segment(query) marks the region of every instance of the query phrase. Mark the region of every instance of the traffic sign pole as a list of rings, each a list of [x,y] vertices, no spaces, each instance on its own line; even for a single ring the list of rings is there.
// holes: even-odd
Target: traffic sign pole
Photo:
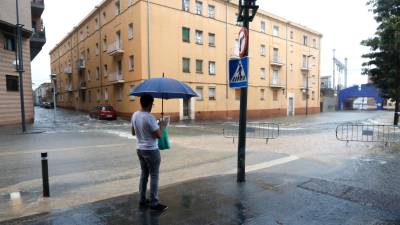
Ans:
[[[239,127],[238,150],[238,163],[237,178],[237,182],[242,183],[240,182],[245,182],[245,173],[246,139],[246,134],[247,112],[247,96],[248,90],[246,86],[245,88],[241,88],[240,101],[240,108]],[[239,14],[238,21],[243,21],[243,27],[249,31],[249,23],[254,17],[258,8],[255,4],[256,0],[244,0],[239,0]],[[249,37],[249,33],[247,36],[247,48],[243,57],[248,56],[249,42],[250,44]],[[250,16],[250,8],[252,14]],[[243,5],[242,1],[244,1]],[[246,78],[249,79],[249,77]]]

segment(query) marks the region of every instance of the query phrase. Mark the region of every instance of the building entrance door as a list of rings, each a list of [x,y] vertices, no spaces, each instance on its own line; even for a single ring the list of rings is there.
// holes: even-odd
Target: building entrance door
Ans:
[[[183,99],[183,119],[185,120],[189,120],[190,118],[190,113],[191,115],[190,110],[191,106],[190,105],[190,99]]]
[[[289,97],[288,102],[288,115],[290,116],[294,116],[294,104],[293,97]]]

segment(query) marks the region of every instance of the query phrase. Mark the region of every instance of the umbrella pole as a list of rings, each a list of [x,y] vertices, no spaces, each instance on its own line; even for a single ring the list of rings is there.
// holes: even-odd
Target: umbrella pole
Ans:
[[[161,118],[163,121],[163,114],[164,116],[163,109],[163,105],[164,95],[163,93],[162,100],[162,107]],[[162,75],[163,79],[165,75],[164,76],[164,72]]]

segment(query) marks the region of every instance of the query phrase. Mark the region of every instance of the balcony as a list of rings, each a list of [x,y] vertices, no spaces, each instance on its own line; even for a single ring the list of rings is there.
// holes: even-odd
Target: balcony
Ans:
[[[86,90],[87,86],[86,81],[81,81],[79,84],[79,89],[82,90]]]
[[[125,82],[123,76],[124,75],[120,72],[113,72],[115,73],[110,73],[108,76],[108,81],[111,83],[117,84]]]
[[[77,62],[77,66],[79,70],[84,70],[86,68],[86,64],[85,59],[79,59]]]
[[[286,85],[283,81],[282,83],[279,79],[273,79],[270,84],[271,89],[272,88],[276,88],[285,89]]]
[[[46,42],[46,35],[45,28],[40,29],[42,30],[38,30],[32,29],[32,33],[30,38],[30,42],[31,60],[33,60],[39,53],[42,49]]]
[[[44,10],[44,0],[31,0],[31,10],[32,18],[38,17],[42,17],[41,16]]]
[[[312,69],[307,65],[303,64],[301,68],[301,70],[305,72],[308,72]]]
[[[280,59],[275,59],[275,58],[271,60],[270,65],[273,66],[280,67],[284,65],[283,63],[278,60]]]
[[[67,84],[65,87],[65,91],[70,92],[72,92],[72,85],[71,84]]]
[[[115,42],[109,45],[107,51],[107,53],[111,56],[119,56],[123,54],[124,52],[124,50],[122,48],[122,42],[120,41],[115,41]]]
[[[72,67],[70,66],[68,66],[64,68],[64,73],[68,75],[71,75],[72,73]]]

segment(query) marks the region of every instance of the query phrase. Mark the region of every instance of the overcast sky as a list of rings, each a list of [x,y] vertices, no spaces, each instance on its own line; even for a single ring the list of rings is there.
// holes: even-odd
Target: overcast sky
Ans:
[[[361,72],[362,54],[368,51],[367,48],[360,46],[360,41],[374,35],[376,24],[371,13],[366,5],[366,0],[304,0],[300,1],[294,0],[258,0],[257,2],[263,10],[282,17],[311,28],[323,34],[321,56],[321,76],[328,76],[332,75],[332,49],[336,49],[336,57],[343,62],[346,56],[349,61],[348,67],[349,85],[365,83],[368,79],[360,74]],[[50,69],[50,62],[49,51],[79,23],[101,0],[82,0],[52,1],[48,0],[44,2],[46,7],[42,17],[46,28],[46,32],[47,42],[38,56],[32,62],[32,80],[34,88],[44,82],[49,81]]]

